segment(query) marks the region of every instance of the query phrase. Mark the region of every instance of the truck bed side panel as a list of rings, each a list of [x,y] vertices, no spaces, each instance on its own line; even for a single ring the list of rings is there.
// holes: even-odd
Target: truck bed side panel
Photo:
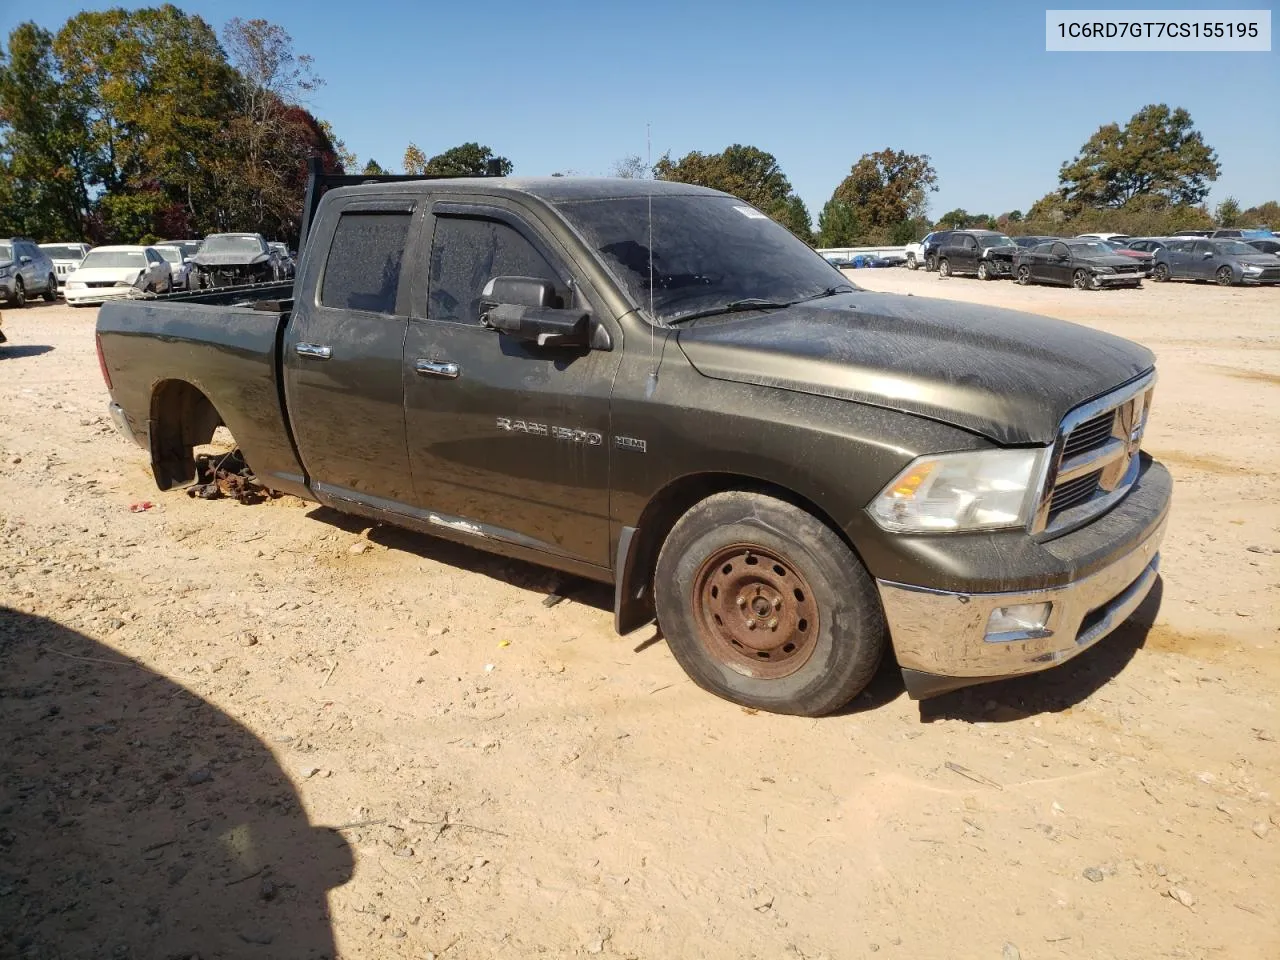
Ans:
[[[167,380],[184,381],[200,391],[209,400],[235,438],[252,470],[270,487],[309,498],[303,469],[295,452],[278,383],[280,334],[288,313],[197,303],[120,301],[102,306],[96,323],[105,361],[113,384],[112,399],[122,407],[135,435],[144,440],[149,436],[149,422],[161,412],[152,408],[158,387]]]

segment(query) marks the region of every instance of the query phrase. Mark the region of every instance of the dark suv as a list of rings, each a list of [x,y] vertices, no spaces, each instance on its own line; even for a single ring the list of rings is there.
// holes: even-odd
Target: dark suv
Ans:
[[[944,277],[955,275],[974,275],[979,279],[984,280],[1013,276],[1013,259],[1020,249],[1009,237],[993,231],[979,230],[953,231],[937,250],[938,272]]]
[[[0,239],[0,299],[18,307],[24,307],[29,296],[40,293],[46,301],[53,302],[57,297],[57,282],[53,262],[34,240],[22,237]]]

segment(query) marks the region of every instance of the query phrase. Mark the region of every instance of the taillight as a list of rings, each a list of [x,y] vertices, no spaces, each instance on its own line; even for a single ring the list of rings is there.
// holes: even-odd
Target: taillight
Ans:
[[[113,387],[109,372],[105,361],[100,334],[95,333],[95,339],[97,355],[101,373],[108,390],[112,390]]]

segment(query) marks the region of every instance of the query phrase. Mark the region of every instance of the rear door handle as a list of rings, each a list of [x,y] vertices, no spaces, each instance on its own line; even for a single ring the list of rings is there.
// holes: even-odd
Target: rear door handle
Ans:
[[[326,345],[321,345],[303,342],[298,342],[294,348],[297,354],[305,358],[321,360],[327,360],[331,358],[332,352],[331,347]]]
[[[459,375],[459,367],[457,363],[436,361],[419,358],[415,362],[415,370],[418,375],[451,379],[456,379]]]

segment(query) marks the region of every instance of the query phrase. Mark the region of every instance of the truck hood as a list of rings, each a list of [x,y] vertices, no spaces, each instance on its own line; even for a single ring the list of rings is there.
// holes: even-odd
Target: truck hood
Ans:
[[[1054,439],[1061,419],[1071,408],[1110,391],[1152,368],[1152,352],[1130,341],[1067,322],[1019,312],[934,299],[858,291],[780,310],[702,319],[678,332],[678,342],[694,368],[708,377],[840,398],[922,416],[986,436],[1000,445],[1047,444]]]
[[[200,253],[191,259],[193,263],[203,266],[240,266],[251,265],[263,262],[268,259],[268,255],[264,253],[250,255],[242,253],[229,252],[231,253]]]

